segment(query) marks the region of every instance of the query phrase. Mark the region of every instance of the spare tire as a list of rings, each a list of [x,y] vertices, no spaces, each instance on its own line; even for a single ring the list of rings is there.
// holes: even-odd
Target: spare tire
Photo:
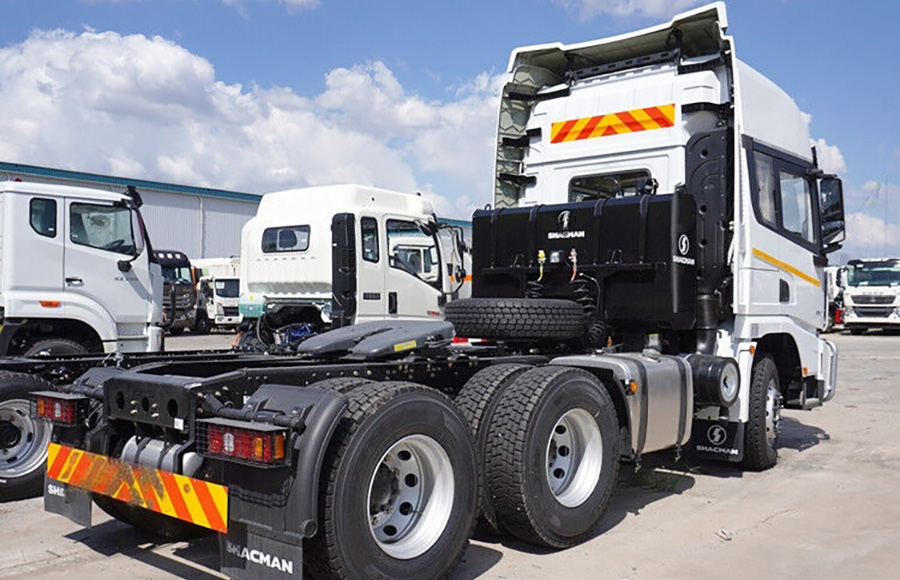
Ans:
[[[573,301],[560,299],[496,298],[472,298],[458,300],[448,303],[445,308],[445,318],[454,324],[457,336],[471,338],[518,340],[571,340],[584,335],[586,320],[582,306]]]

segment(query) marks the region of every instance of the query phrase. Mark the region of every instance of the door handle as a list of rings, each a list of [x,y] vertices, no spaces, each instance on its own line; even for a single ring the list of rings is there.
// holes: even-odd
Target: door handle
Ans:
[[[65,280],[68,285],[79,286],[83,285],[84,283],[82,278],[78,277],[66,277]]]
[[[396,314],[398,310],[398,298],[396,292],[388,292],[388,314]]]
[[[779,281],[779,301],[782,303],[786,303],[790,302],[790,288],[787,282],[783,279]]]

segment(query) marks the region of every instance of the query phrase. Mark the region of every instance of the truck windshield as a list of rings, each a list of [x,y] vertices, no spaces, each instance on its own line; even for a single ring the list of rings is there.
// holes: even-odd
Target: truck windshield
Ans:
[[[849,286],[856,287],[895,286],[900,285],[900,261],[895,261],[891,261],[853,264],[853,263],[848,264],[847,271],[847,282]]]
[[[216,279],[214,285],[215,293],[218,297],[225,298],[237,298],[239,295],[239,279]]]
[[[172,282],[189,284],[192,283],[190,268],[185,266],[179,267],[166,266],[162,268],[162,273],[165,281]]]

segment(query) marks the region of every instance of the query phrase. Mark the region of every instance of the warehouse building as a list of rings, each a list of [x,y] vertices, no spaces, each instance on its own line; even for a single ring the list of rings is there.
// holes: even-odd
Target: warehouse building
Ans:
[[[87,173],[12,163],[0,162],[0,181],[19,179],[26,182],[52,183],[122,192],[131,184],[138,189],[144,201],[142,213],[154,247],[158,249],[170,249],[184,251],[191,259],[240,256],[240,235],[242,226],[255,215],[261,196],[254,194]]]

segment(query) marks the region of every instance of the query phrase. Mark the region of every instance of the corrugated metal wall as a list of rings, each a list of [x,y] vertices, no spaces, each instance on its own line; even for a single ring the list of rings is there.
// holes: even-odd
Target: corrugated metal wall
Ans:
[[[142,211],[154,248],[184,251],[190,258],[210,258],[240,256],[240,229],[256,212],[260,196],[251,194],[116,177],[0,162],[0,180],[20,179],[26,181],[86,187],[121,192],[130,184],[138,188],[144,201]]]

